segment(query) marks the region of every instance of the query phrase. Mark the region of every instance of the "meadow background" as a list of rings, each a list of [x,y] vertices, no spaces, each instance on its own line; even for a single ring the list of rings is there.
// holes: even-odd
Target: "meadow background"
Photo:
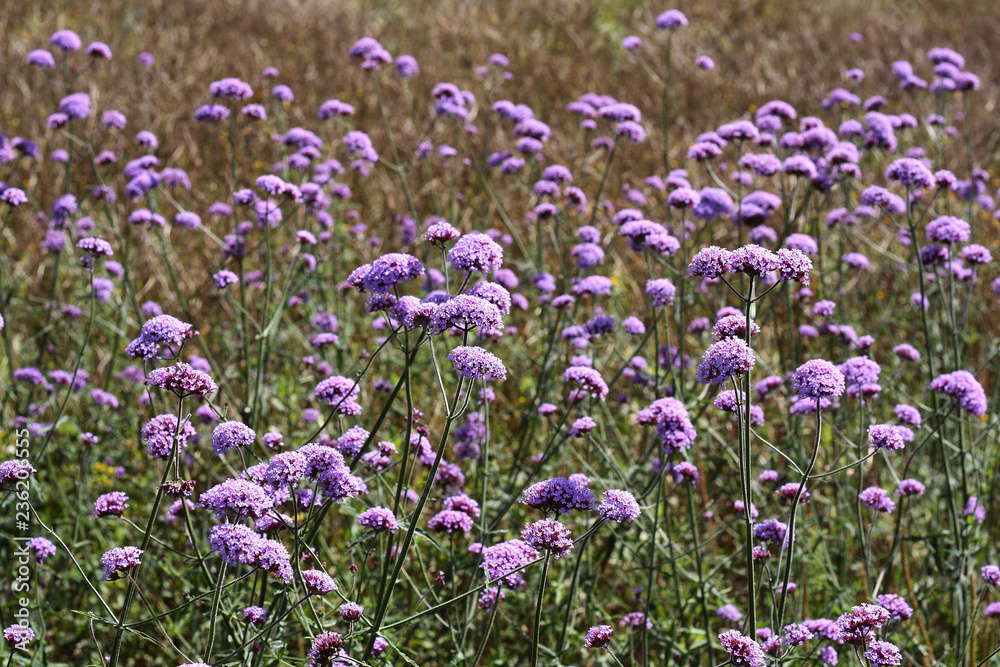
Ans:
[[[913,611],[878,624],[877,640],[897,645],[902,664],[975,666],[1000,662],[994,574],[998,470],[998,302],[995,264],[914,259],[930,220],[952,214],[971,224],[971,241],[997,253],[999,14],[993,2],[709,2],[680,7],[690,24],[665,31],[654,24],[666,7],[640,2],[153,2],[9,2],[0,7],[0,133],[37,142],[37,155],[3,161],[0,181],[27,193],[24,204],[0,203],[2,461],[18,458],[14,431],[30,431],[32,533],[51,541],[56,553],[31,562],[31,650],[10,652],[11,665],[299,664],[606,665],[833,664],[901,664],[863,655],[877,634],[852,645],[828,626],[854,606],[897,593]],[[368,296],[342,284],[356,267],[400,251],[445,272],[444,253],[421,238],[437,218],[464,232],[494,231],[515,305],[491,333],[432,336],[364,308]],[[819,189],[789,174],[738,185],[729,178],[745,152],[812,153],[732,141],[715,161],[689,158],[696,137],[735,120],[754,121],[765,102],[783,100],[799,111],[777,135],[813,115],[834,131],[848,118],[868,122],[858,104],[820,104],[836,88],[885,98],[884,114],[912,114],[919,127],[897,128],[898,146],[861,147],[859,174]],[[317,507],[285,499],[291,529],[271,534],[291,553],[291,584],[258,562],[223,567],[211,532],[221,519],[197,504],[205,490],[311,442],[336,448],[365,487]],[[721,307],[751,314],[724,284],[689,274],[688,263],[704,245],[781,247],[790,231],[818,239],[809,292],[784,280],[756,306],[755,368],[718,387],[694,379]],[[142,384],[149,371],[174,363],[169,343],[146,361],[125,354],[144,323],[162,312],[198,330],[178,358],[197,356],[219,387],[209,403],[188,396],[179,408],[194,430],[183,456],[150,457],[141,430],[154,416],[179,411],[175,396]],[[238,234],[250,249],[242,261],[219,250],[250,210],[211,216],[212,204],[226,202],[270,173],[288,183],[348,186],[316,208],[281,199],[283,223]],[[773,240],[722,218],[705,221],[667,200],[681,180],[660,188],[646,179],[686,168],[691,188],[729,187],[734,201],[756,189],[774,192],[782,203],[768,216]],[[882,366],[877,390],[821,413],[794,411],[793,371],[816,357],[847,366],[867,354]],[[577,544],[563,558],[555,546],[517,564],[526,583],[486,581],[479,549],[514,539],[544,516],[569,525]],[[597,507],[608,489],[631,492],[642,514],[624,521],[609,520],[614,508],[567,514],[519,502],[530,484],[585,474]],[[643,142],[590,142],[615,126],[585,132],[565,106],[588,92],[612,97],[642,111]],[[515,126],[491,109],[503,98],[527,106],[552,129],[539,160],[508,176],[487,164],[491,152],[515,149]],[[934,79],[927,52],[937,46],[961,52],[979,87],[966,93],[902,92],[891,63],[906,59],[927,82]],[[690,449],[664,450],[665,431],[635,423],[640,411],[668,395],[681,400],[698,435]],[[146,153],[187,174],[191,187],[160,187],[130,198],[123,166]],[[745,567],[753,530],[745,497],[767,518],[797,525],[794,554],[772,539],[770,561]],[[506,365],[504,381],[464,380],[444,358],[459,343],[486,348]],[[907,189],[885,169],[907,154],[975,185]],[[360,37],[374,37],[393,56],[415,56],[420,74],[403,79],[385,62],[374,77],[347,53]],[[917,196],[904,214],[879,208],[846,224],[826,224],[831,210],[857,208],[870,185]],[[622,210],[633,210],[679,239],[678,252],[658,253],[622,236]],[[980,413],[929,387],[935,376],[960,369],[975,375],[989,407]],[[755,396],[766,422],[717,409],[717,390],[751,386],[772,375],[784,381]],[[906,447],[870,450],[869,426],[899,423],[898,403],[923,413]],[[102,553],[146,540],[141,578],[101,581]],[[587,201],[579,207],[533,190],[546,165],[567,164]],[[328,375],[358,380],[360,415],[313,394]],[[1,561],[16,564],[15,489],[5,484],[0,500]],[[111,47],[111,60],[57,51],[48,36],[67,29]],[[266,121],[194,122],[202,104],[229,103],[234,118],[246,102],[264,105]],[[434,90],[443,81],[475,93],[461,122],[435,109]],[[171,510],[156,488],[173,473],[196,482],[190,512]],[[256,431],[252,442],[221,454],[212,451],[219,421],[243,421]],[[88,120],[51,130],[46,119],[76,91],[90,95]],[[282,164],[297,146],[282,140],[296,126],[312,131],[323,144],[302,169]],[[367,132],[381,159],[356,170],[342,140],[349,129]],[[610,386],[606,396],[577,396],[565,370],[593,366]],[[255,95],[240,103],[212,98],[208,85],[229,76],[250,84]],[[116,254],[82,267],[77,242],[90,235],[108,239]],[[396,297],[458,287],[464,274],[451,262],[448,284],[425,287],[423,277],[392,288]],[[0,626],[16,623],[15,576],[2,572]],[[116,491],[129,496],[124,516],[93,517],[96,499]],[[896,500],[892,514],[863,508],[858,493],[875,485]],[[358,516],[374,507],[393,509],[396,531],[375,530]],[[574,291],[579,278],[596,273],[611,279],[611,295]],[[125,265],[104,300],[95,297],[107,258]],[[760,641],[744,658],[718,636],[729,629]],[[354,105],[353,115],[321,121],[316,112],[330,98]],[[478,509],[433,522],[460,492]],[[671,280],[666,306],[653,306],[648,280]],[[34,49],[51,49],[57,67],[43,70],[25,62]],[[51,372],[88,372],[86,390],[74,391]],[[902,479],[920,479],[927,492],[913,498],[894,495]],[[113,108],[129,119],[123,131],[105,129],[99,115]],[[68,192],[79,204],[60,224],[52,206]],[[583,243],[601,246],[603,264],[580,266]],[[162,214],[166,225],[128,223],[137,208]],[[323,183],[316,166],[334,157],[346,168]],[[532,220],[545,200],[560,206],[550,225]],[[52,253],[50,234],[67,221],[65,251]],[[809,503],[793,489],[812,460]],[[337,591],[314,588],[312,569],[333,577]],[[361,452],[343,438],[354,425],[366,429]],[[213,275],[226,268],[242,282],[220,290]],[[663,132],[663,87],[669,51],[669,115]],[[200,216],[197,229],[175,223],[180,210]],[[244,609],[266,607],[269,620],[251,624]],[[902,342],[920,350],[919,362],[893,352]],[[312,489],[325,483],[301,474],[289,486]],[[867,256],[869,269],[841,261],[851,251]],[[116,189],[116,202],[92,197],[98,185]],[[283,104],[269,95],[279,83],[295,94]],[[838,302],[832,317],[813,310],[822,299]],[[102,149],[116,152],[116,164],[93,164]],[[373,466],[359,457],[380,448],[386,460]],[[156,135],[156,148],[137,144],[140,129]],[[644,334],[625,331],[628,316],[642,319]],[[914,306],[913,293],[928,294],[927,313]],[[621,47],[628,35],[643,40],[634,53]],[[552,305],[561,293],[577,297],[567,308]],[[587,631],[612,626],[609,643]],[[746,274],[731,278],[737,291],[751,285]],[[296,236],[297,229],[322,237],[318,245]],[[324,328],[337,342],[316,343]],[[435,152],[416,157],[424,140]]]

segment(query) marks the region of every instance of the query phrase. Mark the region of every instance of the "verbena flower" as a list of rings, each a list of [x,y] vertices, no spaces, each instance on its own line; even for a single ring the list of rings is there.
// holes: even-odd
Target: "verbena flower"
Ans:
[[[867,659],[874,667],[891,666],[896,666],[901,665],[902,656],[900,650],[894,645],[888,642],[877,640],[873,640],[867,650],[863,652],[863,657]]]
[[[12,653],[17,650],[27,650],[27,645],[36,639],[36,635],[32,628],[17,623],[3,629],[3,636],[6,644]]]
[[[248,606],[241,611],[240,614],[243,621],[258,627],[263,626],[268,620],[270,616],[269,612],[264,608],[257,606]]]
[[[765,667],[765,654],[759,645],[752,638],[742,635],[738,630],[732,629],[722,632],[719,636],[719,640],[729,656],[732,664],[749,667]]]
[[[129,497],[123,492],[116,491],[99,496],[95,501],[92,515],[97,518],[109,516],[122,516],[124,512],[128,507],[128,503]]]
[[[878,512],[892,513],[895,508],[895,503],[890,497],[886,490],[876,486],[870,486],[861,492],[858,496],[862,504]]]
[[[137,547],[130,546],[112,548],[102,556],[101,561],[104,572],[101,580],[114,581],[125,577],[128,571],[137,567],[141,564],[141,559],[144,552]]]
[[[241,422],[235,421],[225,421],[214,428],[212,435],[212,446],[216,454],[220,454],[238,447],[250,447],[256,439],[256,432]]]
[[[895,494],[900,497],[906,497],[923,495],[925,491],[925,487],[920,481],[913,479],[905,479],[900,482]]]
[[[361,415],[362,409],[356,400],[360,392],[360,388],[356,382],[343,376],[331,376],[318,384],[314,391],[314,395],[317,399],[326,403],[335,409],[338,414],[352,416]]]
[[[229,514],[259,519],[273,507],[273,501],[264,488],[259,485],[244,479],[228,479],[204,492],[198,499],[202,508],[215,510],[218,519],[222,521]]]
[[[874,638],[875,632],[879,629],[890,619],[891,615],[889,611],[877,605],[866,603],[852,607],[850,612],[841,615],[836,622],[837,629],[841,640],[854,646],[865,646],[870,640]]]
[[[891,613],[894,620],[907,620],[912,616],[913,610],[906,602],[903,598],[895,594],[884,594],[878,596],[876,599],[877,604]]]
[[[385,531],[394,534],[398,528],[398,524],[394,515],[390,509],[379,506],[367,509],[357,516],[357,522],[358,525],[376,532],[381,532]]]
[[[977,416],[982,416],[986,414],[987,406],[987,401],[984,388],[969,371],[960,370],[938,376],[932,381],[930,386],[932,390],[940,392],[958,399],[961,408]]]
[[[42,537],[35,537],[25,541],[25,546],[31,550],[36,561],[40,564],[44,564],[45,560],[55,554],[57,550],[54,544],[46,538]]]
[[[465,512],[450,509],[446,509],[439,512],[429,519],[427,523],[427,528],[432,531],[437,532],[456,533],[466,533],[472,530],[474,526],[473,517]]]
[[[138,337],[131,342],[126,349],[126,355],[135,358],[151,359],[159,355],[163,346],[169,349],[182,345],[185,340],[197,334],[192,325],[181,321],[169,315],[159,315],[147,321],[143,326]]]
[[[479,297],[466,294],[461,294],[442,303],[434,310],[427,327],[428,332],[432,334],[440,334],[452,328],[470,330],[477,327],[481,330],[502,330],[503,326],[500,310],[493,304],[486,300]]]
[[[310,569],[312,570],[303,570],[301,574],[304,586],[308,594],[321,596],[334,591],[338,590],[338,586],[330,575],[320,570]]]
[[[606,648],[610,645],[613,628],[609,625],[599,625],[590,627],[585,636],[584,648]]]
[[[592,368],[580,366],[571,366],[564,371],[563,377],[566,382],[571,382],[579,386],[581,390],[593,397],[604,401],[609,391],[609,388],[599,372]]]
[[[181,428],[177,430],[177,419],[175,415],[167,413],[159,415],[153,418],[143,426],[140,432],[140,436],[147,444],[146,453],[157,458],[168,458],[173,450],[173,445],[176,431],[176,440],[179,451],[187,448],[189,438],[196,436],[196,431],[188,420],[184,421]]]
[[[309,659],[308,667],[333,667],[336,659],[347,655],[342,652],[346,644],[344,638],[339,633],[331,631],[325,631],[316,636],[306,657]]]
[[[535,522],[527,524],[521,532],[522,539],[533,548],[542,551],[550,551],[556,560],[569,554],[573,548],[573,542],[570,538],[570,529],[559,521],[550,518],[546,518]]]
[[[560,477],[556,477],[530,485],[522,494],[521,503],[544,512],[552,511],[561,514],[594,509],[596,505],[596,499],[592,491],[585,485],[575,480]]]
[[[462,236],[447,254],[447,260],[456,271],[491,273],[501,268],[503,257],[503,248],[485,233],[473,232]]]
[[[699,382],[706,383],[726,383],[731,377],[747,372],[752,369],[756,362],[754,352],[744,341],[737,338],[728,338],[711,345],[705,353],[702,361],[699,365],[696,377]]]
[[[518,588],[524,583],[524,579],[515,571],[539,557],[538,551],[522,540],[514,539],[482,549],[483,560],[480,566],[490,581],[500,580],[501,585],[511,588]]]
[[[479,347],[469,346],[458,346],[449,353],[447,359],[455,364],[454,369],[457,374],[470,380],[498,381],[506,379],[506,369],[502,361],[495,355]]]
[[[217,391],[218,387],[208,374],[194,369],[190,364],[178,363],[173,366],[156,369],[150,372],[144,384],[168,390],[180,397],[195,395],[205,397]]]

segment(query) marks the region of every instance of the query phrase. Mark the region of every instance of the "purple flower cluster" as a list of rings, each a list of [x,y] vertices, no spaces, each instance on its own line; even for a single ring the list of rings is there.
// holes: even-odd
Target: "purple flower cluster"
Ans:
[[[594,509],[597,504],[593,492],[582,483],[572,478],[556,477],[530,485],[522,494],[521,503],[544,512],[552,511],[561,514]]]
[[[482,380],[491,382],[506,379],[507,372],[503,362],[495,355],[479,347],[469,346],[458,346],[448,354],[447,359],[455,364],[454,369],[457,374],[470,380]]]
[[[986,414],[987,406],[987,401],[984,388],[969,371],[960,370],[941,375],[933,380],[930,386],[932,390],[940,392],[957,399],[961,408],[977,416],[982,416]]]
[[[163,346],[171,350],[175,347],[179,347],[185,340],[197,334],[192,325],[181,321],[174,317],[167,315],[159,315],[147,321],[143,326],[138,337],[131,342],[126,349],[128,356],[135,358],[151,359],[159,355]]]

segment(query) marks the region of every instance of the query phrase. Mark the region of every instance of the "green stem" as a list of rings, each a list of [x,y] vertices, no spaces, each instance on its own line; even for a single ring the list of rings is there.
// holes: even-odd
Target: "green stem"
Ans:
[[[536,601],[535,612],[533,623],[532,642],[530,660],[530,667],[537,667],[538,659],[541,617],[546,581],[551,558],[551,551],[547,550],[545,552]]]

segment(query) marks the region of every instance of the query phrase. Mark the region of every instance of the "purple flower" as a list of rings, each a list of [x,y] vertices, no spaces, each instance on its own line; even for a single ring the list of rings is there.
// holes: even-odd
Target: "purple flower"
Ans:
[[[717,608],[716,615],[723,619],[732,623],[739,623],[743,616],[743,615],[733,604],[727,604]]]
[[[652,305],[655,309],[672,306],[676,292],[676,288],[669,279],[664,278],[662,279],[647,280],[645,292],[650,298]]]
[[[129,498],[124,492],[111,492],[100,496],[96,499],[92,513],[94,517],[99,518],[109,516],[122,516],[124,512],[128,507],[128,502]]]
[[[891,163],[885,172],[885,179],[898,181],[905,186],[922,189],[930,188],[935,182],[934,175],[922,161],[911,158],[900,158]]]
[[[459,239],[447,254],[447,260],[455,270],[468,272],[477,271],[488,273],[501,269],[503,257],[503,248],[485,233],[472,232]]]
[[[889,496],[888,492],[884,489],[875,486],[871,486],[862,491],[858,496],[862,504],[878,512],[892,513],[895,508],[895,503]]]
[[[688,25],[688,20],[682,12],[676,9],[670,9],[658,15],[655,20],[656,27],[660,29],[672,29]]]
[[[70,30],[59,30],[51,35],[50,40],[50,44],[66,52],[71,52],[79,50],[82,46],[82,42],[79,36],[74,32]]]
[[[556,477],[530,485],[522,494],[521,503],[544,512],[554,511],[561,514],[594,509],[596,502],[593,492],[583,484],[575,480],[560,477]]]
[[[753,534],[756,539],[784,548],[788,546],[788,525],[775,519],[769,519],[761,523],[754,525]]]
[[[332,376],[318,383],[313,393],[317,400],[322,401],[333,407],[338,414],[350,416],[361,415],[362,409],[356,400],[361,390],[356,381],[342,376]]]
[[[250,447],[255,442],[256,434],[254,430],[239,421],[225,421],[214,428],[211,439],[214,452],[220,455],[225,452],[241,447]]]
[[[32,551],[35,559],[39,564],[43,564],[47,558],[55,554],[57,550],[54,544],[46,538],[42,537],[35,537],[25,541],[25,546]]]
[[[339,633],[331,631],[325,631],[316,636],[306,657],[309,659],[308,667],[332,667],[345,664],[336,660],[344,655],[343,650],[345,643],[344,639]]]
[[[398,74],[404,78],[409,78],[418,74],[419,74],[419,66],[417,61],[413,56],[407,55],[401,55],[395,58],[394,66]]]
[[[450,509],[446,509],[432,516],[427,523],[427,528],[432,531],[438,532],[457,533],[466,533],[472,530],[474,526],[473,517],[465,512]]]
[[[381,256],[373,262],[361,281],[363,288],[375,294],[388,294],[399,284],[425,274],[424,266],[417,258],[405,253],[391,253]]]
[[[264,608],[257,606],[250,606],[243,609],[240,613],[243,621],[259,627],[265,624],[269,617],[269,612]]]
[[[564,381],[574,383],[579,386],[581,390],[593,397],[604,401],[609,391],[608,386],[598,371],[592,368],[581,366],[571,366],[564,371],[563,377]]]
[[[338,590],[338,586],[330,575],[320,570],[310,569],[312,570],[304,570],[301,574],[304,586],[308,594],[321,596],[333,591]]]
[[[1,462],[0,463],[0,489],[4,489],[11,488],[16,482],[25,480],[32,474],[36,472],[36,469],[24,459],[15,459]]]
[[[104,572],[101,580],[108,581],[114,581],[122,578],[126,575],[127,571],[137,567],[141,564],[141,558],[144,552],[136,546],[127,546],[125,547],[116,547],[109,550],[102,556],[101,561]]]
[[[986,565],[981,568],[981,576],[985,583],[991,586],[1000,587],[1000,568],[995,565]]]
[[[891,615],[889,611],[877,605],[866,603],[852,607],[851,611],[840,616],[836,622],[836,626],[839,631],[841,640],[857,647],[866,645],[874,635],[876,630],[880,629],[890,619]]]
[[[253,96],[253,89],[245,82],[237,78],[229,77],[210,83],[209,90],[214,97],[229,98],[242,101],[247,99]]]
[[[209,542],[210,550],[219,553],[223,561],[232,567],[237,567],[242,564],[252,564],[255,560],[255,556],[261,537],[250,528],[241,524],[229,523],[222,523],[212,527],[209,534]]]
[[[584,648],[606,648],[610,645],[613,628],[609,625],[599,625],[590,627],[586,634],[584,644]]]
[[[219,521],[224,520],[228,513],[259,519],[273,507],[273,501],[263,487],[250,481],[242,479],[228,479],[204,492],[199,499],[201,507],[214,510]]]
[[[506,370],[501,359],[491,353],[479,347],[469,346],[458,346],[450,352],[446,359],[455,363],[454,369],[457,374],[471,380],[477,380],[494,381],[506,379]]]
[[[737,338],[728,338],[711,345],[705,353],[696,375],[697,380],[702,383],[725,383],[733,376],[748,372],[752,369],[756,362],[754,352],[744,341]]]
[[[433,311],[427,329],[432,335],[442,333],[454,327],[467,330],[477,327],[485,331],[503,329],[502,318],[500,311],[497,307],[488,301],[479,297],[466,294],[461,294],[442,303]]]
[[[398,528],[398,523],[394,515],[391,510],[385,507],[376,506],[362,512],[357,518],[358,525],[376,532],[381,532],[385,531],[394,534]]]
[[[195,395],[203,397],[215,392],[218,388],[216,384],[208,374],[194,369],[191,365],[184,363],[178,363],[174,366],[155,369],[151,371],[146,379],[145,384],[168,390],[180,397]]]
[[[961,249],[959,253],[959,257],[969,264],[975,265],[986,264],[992,262],[993,258],[989,249],[981,245],[975,244],[969,244]]]
[[[664,447],[665,453],[669,454],[690,448],[697,434],[690,420],[688,412],[683,404],[677,399],[670,397],[664,397],[655,401],[636,416],[635,423],[643,425],[655,425],[658,434]]]
[[[704,55],[700,55],[695,58],[694,63],[699,69],[706,70],[711,70],[715,68],[715,62],[710,56]]]
[[[732,270],[731,257],[732,253],[717,246],[710,246],[700,250],[690,261],[688,269],[689,275],[714,279]]]
[[[734,204],[728,193],[721,189],[715,188],[704,188],[699,193],[700,197],[699,202],[692,208],[692,214],[699,219],[710,220],[730,214],[734,208]]]
[[[169,315],[160,315],[147,321],[143,326],[138,337],[131,342],[126,349],[126,353],[129,357],[151,359],[159,355],[161,346],[165,346],[169,348],[178,347],[187,339],[197,334],[192,325],[181,321]]]
[[[868,432],[870,443],[874,449],[887,449],[895,451],[905,448],[905,442],[897,427],[892,425],[882,424],[876,424],[869,427]]]
[[[941,375],[933,380],[930,386],[932,390],[941,392],[957,399],[961,408],[970,412],[974,415],[980,417],[986,414],[987,406],[987,399],[982,386],[970,372],[962,370]]]
[[[923,484],[917,480],[913,479],[905,479],[900,482],[895,494],[900,497],[906,497],[923,495],[925,488]]]
[[[878,363],[865,356],[858,356],[847,360],[838,367],[844,377],[848,396],[854,397],[872,395],[877,394],[880,389],[878,382],[881,369]]]
[[[27,645],[35,640],[36,636],[34,632],[30,627],[18,623],[7,627],[3,631],[3,636],[12,656],[14,651],[19,650],[27,650]]]
[[[782,630],[781,642],[785,645],[790,646],[800,646],[808,640],[815,638],[814,634],[805,624],[796,623],[794,624],[786,625]]]
[[[59,104],[59,112],[65,116],[68,120],[81,120],[87,118],[90,113],[90,105],[91,101],[89,95],[82,93],[73,93],[63,98]]]
[[[925,232],[928,240],[934,243],[950,244],[967,242],[970,236],[971,230],[969,223],[964,220],[951,216],[941,216],[928,223],[925,228]]]
[[[585,416],[574,421],[569,430],[569,434],[574,437],[580,437],[588,433],[592,430],[597,427],[597,423],[590,416]]]
[[[897,666],[901,665],[902,656],[900,650],[894,645],[888,642],[877,640],[873,640],[867,650],[863,652],[863,657],[867,659],[873,667],[892,666]]]
[[[877,596],[876,600],[877,604],[884,608],[892,614],[892,618],[896,620],[907,620],[912,616],[913,610],[901,596],[894,594],[885,594]]]
[[[903,343],[892,348],[893,353],[902,359],[913,361],[917,361],[920,360],[921,356],[918,350],[909,344]]]
[[[517,588],[524,583],[524,579],[514,572],[539,557],[538,551],[522,540],[514,539],[482,549],[482,562],[480,566],[490,581],[495,581],[499,579],[501,584],[510,588]]]
[[[723,632],[719,636],[719,640],[729,656],[732,665],[751,667],[765,667],[765,654],[759,645],[751,638],[743,635],[737,630],[731,629]]]
[[[556,519],[546,518],[533,523],[526,524],[521,533],[521,537],[530,547],[542,551],[550,551],[556,560],[567,555],[573,550],[573,542],[570,537],[570,529]]]
[[[712,336],[715,340],[720,341],[732,337],[745,338],[747,322],[744,315],[728,315],[719,319],[712,328]],[[750,332],[752,336],[758,335],[761,331],[760,327],[751,320],[750,325]]]
[[[230,114],[230,110],[226,107],[221,105],[203,105],[196,110],[193,116],[196,121],[201,122],[215,122],[224,120],[228,118]]]
[[[23,190],[13,187],[7,187],[0,192],[0,201],[6,203],[12,207],[16,207],[25,203],[29,200]]]
[[[634,496],[628,491],[613,489],[604,492],[603,500],[598,507],[598,511],[605,520],[621,523],[630,523],[640,515],[640,508]]]
[[[39,49],[29,52],[27,58],[27,64],[44,69],[51,69],[55,68],[55,62],[54,58],[50,52],[43,49]]]

